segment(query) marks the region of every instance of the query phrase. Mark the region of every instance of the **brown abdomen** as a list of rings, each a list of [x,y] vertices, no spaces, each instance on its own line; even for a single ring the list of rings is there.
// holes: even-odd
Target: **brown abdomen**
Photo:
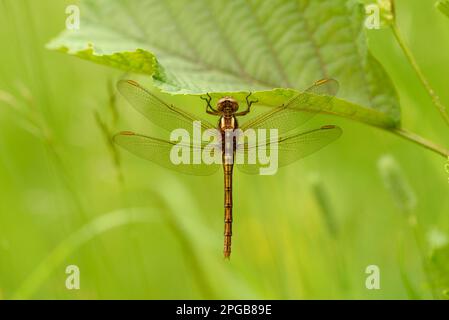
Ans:
[[[233,164],[223,164],[224,172],[224,207],[225,211],[224,220],[224,257],[229,259],[231,252],[232,223],[232,209],[233,205],[232,198],[232,182],[233,168]]]

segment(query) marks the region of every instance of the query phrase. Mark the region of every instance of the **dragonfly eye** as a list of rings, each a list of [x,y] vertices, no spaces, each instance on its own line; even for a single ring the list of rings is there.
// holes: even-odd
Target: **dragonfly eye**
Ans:
[[[237,101],[232,98],[228,97],[226,97],[219,100],[217,107],[219,111],[232,112],[233,112],[237,111],[239,107]]]

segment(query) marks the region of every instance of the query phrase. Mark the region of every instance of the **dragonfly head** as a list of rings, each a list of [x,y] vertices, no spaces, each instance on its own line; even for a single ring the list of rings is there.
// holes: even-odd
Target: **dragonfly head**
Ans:
[[[231,97],[225,97],[221,99],[220,99],[217,104],[218,111],[226,113],[232,113],[237,111],[239,107],[238,102],[234,99]]]

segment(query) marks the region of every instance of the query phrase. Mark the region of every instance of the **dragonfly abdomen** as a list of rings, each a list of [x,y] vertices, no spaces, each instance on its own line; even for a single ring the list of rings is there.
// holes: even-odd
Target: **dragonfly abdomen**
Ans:
[[[236,140],[233,134],[235,129],[237,129],[238,125],[237,120],[233,114],[234,110],[230,113],[226,113],[220,118],[219,125],[222,135],[223,144],[222,148],[223,152],[222,161],[223,159],[224,177],[224,207],[225,211],[224,222],[224,258],[229,260],[231,252],[232,224],[232,209],[233,205],[232,196],[232,184],[233,166],[236,147],[235,144]]]
[[[224,172],[224,207],[225,211],[224,220],[224,257],[228,259],[230,258],[231,250],[232,226],[232,209],[233,205],[232,198],[232,184],[233,164],[223,164]]]

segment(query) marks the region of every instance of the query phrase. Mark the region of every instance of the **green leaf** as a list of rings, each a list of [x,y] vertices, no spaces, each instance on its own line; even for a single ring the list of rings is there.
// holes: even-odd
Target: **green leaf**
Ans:
[[[76,31],[65,31],[47,47],[58,50],[92,61],[128,71],[149,75],[153,78],[155,86],[167,93],[197,95],[212,92],[218,95],[231,95],[236,92],[252,92],[264,105],[273,106],[278,104],[323,78],[333,78],[339,81],[341,87],[338,97],[326,112],[346,117],[384,128],[398,127],[400,120],[399,104],[396,92],[389,77],[368,50],[363,25],[365,17],[363,6],[354,0],[295,1],[291,0],[216,0],[212,1],[202,0],[81,0],[81,28]]]

